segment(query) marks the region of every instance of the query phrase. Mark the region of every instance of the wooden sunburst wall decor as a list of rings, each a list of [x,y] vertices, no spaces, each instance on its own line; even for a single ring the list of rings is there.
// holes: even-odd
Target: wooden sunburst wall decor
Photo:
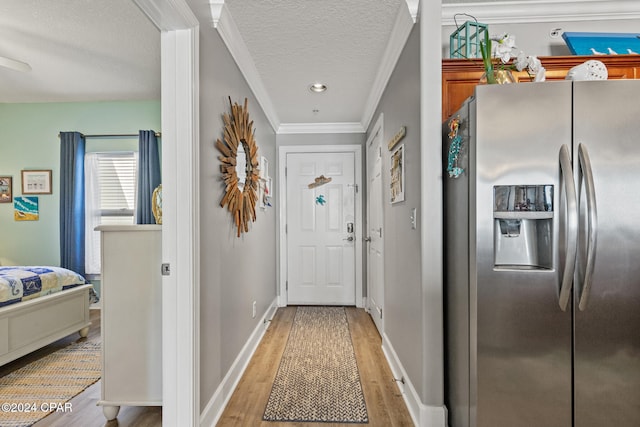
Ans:
[[[224,142],[217,138],[216,145],[221,154],[218,158],[222,163],[220,167],[225,185],[225,193],[221,202],[221,207],[227,206],[233,217],[237,230],[237,236],[241,237],[241,233],[249,231],[249,223],[256,220],[256,203],[258,198],[259,166],[258,150],[254,136],[253,121],[249,121],[249,115],[247,106],[248,101],[245,97],[244,106],[232,102],[230,97],[231,114],[224,113]]]

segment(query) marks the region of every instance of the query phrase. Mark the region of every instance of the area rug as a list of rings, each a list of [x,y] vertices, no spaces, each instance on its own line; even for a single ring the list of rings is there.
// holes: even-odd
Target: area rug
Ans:
[[[65,403],[101,378],[101,361],[100,344],[92,342],[82,342],[73,344],[48,355],[0,378],[0,427],[23,427],[30,426],[50,413],[57,411],[72,412],[71,403]]]
[[[327,422],[344,423],[368,423],[368,415],[344,307],[298,307],[294,319],[288,339],[263,417],[267,421]]]

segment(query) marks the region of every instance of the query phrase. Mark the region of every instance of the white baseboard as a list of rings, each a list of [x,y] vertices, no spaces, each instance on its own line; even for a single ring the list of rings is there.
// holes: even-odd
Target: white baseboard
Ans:
[[[221,415],[258,346],[277,308],[277,299],[275,299],[268,308],[232,365],[214,394],[205,407],[200,416],[200,427],[212,427],[216,425]]]
[[[383,334],[382,341],[382,345],[383,351],[391,369],[394,378],[398,380],[402,379],[404,381],[395,381],[401,392],[415,426],[426,427],[447,427],[447,412],[445,406],[431,406],[423,404],[419,396],[402,365],[386,334]]]

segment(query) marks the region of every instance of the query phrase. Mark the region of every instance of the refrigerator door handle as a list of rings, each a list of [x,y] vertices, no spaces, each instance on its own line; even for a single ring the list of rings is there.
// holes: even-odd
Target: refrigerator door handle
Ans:
[[[579,168],[580,175],[579,182],[579,189],[581,189],[583,177],[585,185],[587,209],[587,243],[586,264],[580,276],[581,286],[582,291],[579,300],[578,306],[581,311],[586,310],[590,292],[595,262],[595,257],[597,238],[597,210],[593,174],[588,151],[585,145],[581,143],[578,148]]]
[[[573,281],[577,251],[578,227],[578,210],[576,190],[571,163],[570,152],[566,144],[562,144],[559,154],[560,170],[565,190],[567,206],[566,232],[567,236],[566,254],[560,290],[559,300],[559,304],[562,311],[566,311],[567,306],[570,298]]]

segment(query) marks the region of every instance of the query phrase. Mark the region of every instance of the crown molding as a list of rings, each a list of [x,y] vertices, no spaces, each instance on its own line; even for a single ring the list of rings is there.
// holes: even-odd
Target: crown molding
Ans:
[[[160,31],[168,31],[192,28],[196,27],[200,23],[184,0],[166,0],[162,1],[156,0],[133,0],[138,7],[154,24]]]
[[[365,133],[366,129],[359,123],[343,122],[341,123],[281,123],[277,131],[277,134],[316,134],[339,133]]]
[[[365,130],[368,128],[377,107],[404,47],[415,22],[410,10],[407,8],[401,7],[398,12],[390,37],[384,52],[383,57],[373,84],[366,102],[365,107],[361,121],[361,125]],[[407,1],[407,4],[412,2]]]
[[[417,21],[419,10],[419,6],[420,0],[405,0],[410,14],[414,23],[418,22]]]
[[[216,0],[209,0],[211,8],[213,26],[216,28],[222,39],[248,84],[250,88],[264,112],[273,130],[277,131],[280,125],[280,121],[252,58],[235,22],[225,5]]]
[[[474,3],[442,4],[442,25],[456,25],[453,18],[456,13],[465,13],[476,17],[479,22],[490,24],[525,23],[587,21],[640,19],[640,2],[635,0],[532,0],[530,1],[509,1]]]
[[[221,17],[223,8],[224,6],[224,1],[226,0],[209,0],[209,4],[211,13],[212,20],[214,28],[217,28]]]

